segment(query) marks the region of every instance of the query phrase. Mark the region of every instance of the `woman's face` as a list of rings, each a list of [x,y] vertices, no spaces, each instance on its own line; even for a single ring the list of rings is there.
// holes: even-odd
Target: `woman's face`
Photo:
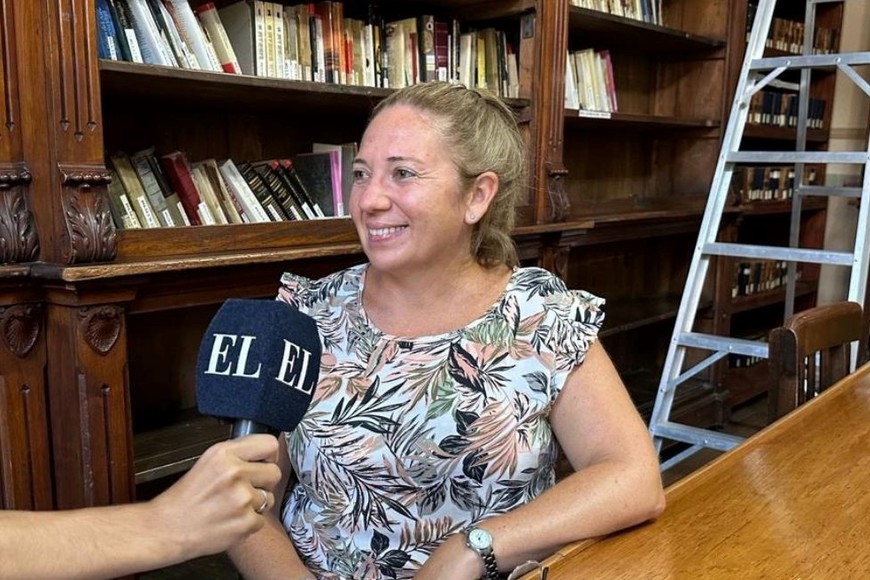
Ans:
[[[394,273],[411,273],[416,270],[447,265],[456,261],[468,261],[471,227],[465,222],[472,193],[460,191],[459,175],[446,145],[430,117],[413,106],[398,104],[385,109],[372,120],[363,136],[358,155],[354,163],[354,180],[350,201],[350,210],[365,252],[373,268]]]

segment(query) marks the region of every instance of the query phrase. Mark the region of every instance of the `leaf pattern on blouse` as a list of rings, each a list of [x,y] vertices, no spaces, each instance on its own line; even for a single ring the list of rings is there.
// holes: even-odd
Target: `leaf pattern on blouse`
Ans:
[[[567,290],[562,281],[542,268],[516,268],[500,298],[486,313],[463,328],[438,336],[398,337],[385,334],[369,322],[361,303],[366,267],[361,264],[316,281],[285,273],[278,297],[316,319],[323,347],[319,379],[311,406],[296,429],[286,435],[289,459],[300,482],[288,494],[281,519],[303,562],[320,578],[409,579],[444,538],[470,525],[530,501],[553,484],[557,446],[547,417],[570,371],[581,363],[603,320],[602,299],[582,291]]]

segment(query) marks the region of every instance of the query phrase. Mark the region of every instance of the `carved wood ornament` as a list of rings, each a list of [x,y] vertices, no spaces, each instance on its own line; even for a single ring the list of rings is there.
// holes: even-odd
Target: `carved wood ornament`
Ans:
[[[120,335],[122,319],[122,308],[117,306],[105,305],[94,307],[84,307],[79,310],[79,333],[93,350],[101,355],[105,355],[109,353],[116,343]]]
[[[0,169],[0,263],[22,263],[36,260],[39,252],[38,238],[32,214],[28,209],[25,194],[25,187],[31,180],[31,173],[25,168],[7,169]]]
[[[85,167],[60,166],[63,189],[63,203],[68,239],[64,256],[67,263],[79,263],[109,261],[115,258],[117,250],[117,237],[108,204],[106,186],[111,180],[111,174],[103,168],[89,166]]]
[[[24,358],[32,349],[36,343],[42,326],[42,308],[38,305],[15,305],[8,307],[0,307],[0,333],[9,351],[19,358]]]

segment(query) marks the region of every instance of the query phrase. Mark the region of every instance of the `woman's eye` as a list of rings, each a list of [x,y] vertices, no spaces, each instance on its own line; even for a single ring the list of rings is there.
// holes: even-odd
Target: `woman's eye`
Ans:
[[[352,178],[355,183],[359,183],[363,181],[367,178],[367,173],[363,170],[359,169],[355,169],[352,173]]]
[[[415,175],[412,171],[405,169],[396,169],[396,176],[401,179],[406,179],[414,177]]]

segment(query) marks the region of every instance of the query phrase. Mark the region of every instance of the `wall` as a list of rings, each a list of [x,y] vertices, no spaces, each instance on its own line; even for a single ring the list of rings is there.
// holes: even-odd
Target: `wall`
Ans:
[[[867,149],[868,112],[870,100],[843,72],[838,72],[832,113],[831,134],[829,145],[830,151],[862,151]],[[825,248],[835,250],[852,251],[857,217],[857,205],[851,200],[832,196],[829,200],[826,228]],[[870,46],[870,2],[863,0],[847,0],[844,5],[843,29],[841,39],[840,52],[866,51]],[[822,266],[819,288],[819,303],[827,303],[844,299],[847,295],[850,273],[850,269],[842,267]],[[862,165],[829,165],[825,185],[833,186],[860,185]],[[855,68],[865,80],[870,78],[870,67],[864,66]]]

